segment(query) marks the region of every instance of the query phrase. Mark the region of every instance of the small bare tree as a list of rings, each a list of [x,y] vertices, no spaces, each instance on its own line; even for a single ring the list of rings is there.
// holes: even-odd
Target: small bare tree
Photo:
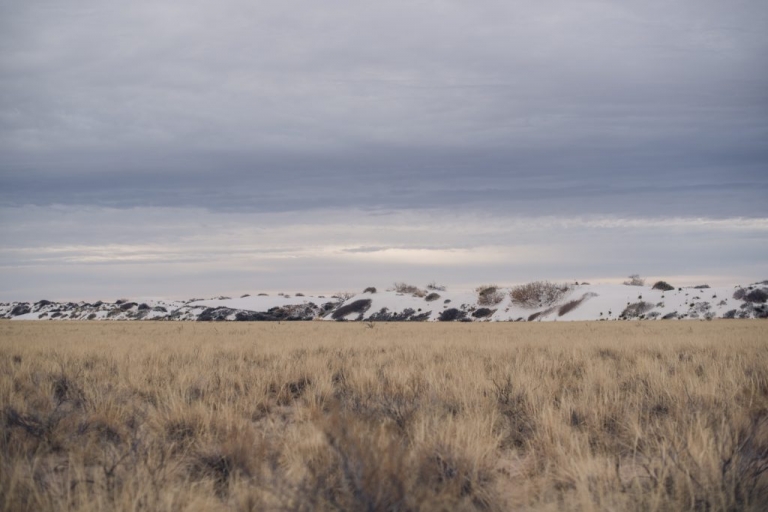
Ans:
[[[565,294],[571,290],[571,286],[565,283],[553,283],[546,281],[537,281],[513,287],[510,293],[511,299],[513,303],[519,306],[527,308],[532,308],[552,305],[559,301]]]
[[[410,294],[416,297],[422,297],[426,296],[426,292],[413,285],[408,284],[404,282],[395,282],[394,285],[394,289],[397,293],[406,294]]]
[[[624,285],[633,286],[644,286],[645,282],[645,279],[641,278],[638,274],[633,274],[629,276],[628,275],[629,279],[628,280],[623,282]]]
[[[504,298],[504,294],[497,285],[484,285],[477,288],[476,291],[478,294],[478,304],[482,306],[492,306],[501,302]]]

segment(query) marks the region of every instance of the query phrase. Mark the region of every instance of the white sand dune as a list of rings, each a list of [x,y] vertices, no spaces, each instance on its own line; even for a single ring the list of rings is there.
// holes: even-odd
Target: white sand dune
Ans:
[[[309,296],[257,295],[238,298],[219,297],[214,299],[181,301],[155,299],[109,302],[86,303],[41,301],[0,303],[0,317],[16,320],[201,320],[263,321],[292,320],[351,320],[378,321],[398,320],[421,321],[575,321],[633,319],[652,320],[669,319],[768,318],[768,281],[753,284],[704,288],[685,287],[664,291],[647,286],[634,286],[610,284],[573,284],[554,302],[525,307],[511,300],[510,288],[498,288],[499,303],[492,305],[481,305],[475,290],[435,291],[439,298],[425,297],[423,293],[399,293],[393,290],[359,294],[346,298],[335,296]]]

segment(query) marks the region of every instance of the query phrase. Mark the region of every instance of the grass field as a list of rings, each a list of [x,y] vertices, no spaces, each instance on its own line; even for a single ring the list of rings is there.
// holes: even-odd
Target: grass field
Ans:
[[[719,511],[768,509],[768,321],[443,324],[384,324],[342,323],[0,322],[0,508],[14,511],[359,510],[508,510]]]

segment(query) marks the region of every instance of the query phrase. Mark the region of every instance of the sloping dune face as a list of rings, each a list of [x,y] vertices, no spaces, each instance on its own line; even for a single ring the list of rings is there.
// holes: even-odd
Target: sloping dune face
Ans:
[[[361,293],[328,296],[296,295],[247,295],[240,298],[220,297],[206,300],[196,299],[186,301],[148,300],[85,303],[40,301],[33,303],[15,303],[0,304],[0,317],[21,320],[186,320],[209,321],[298,321],[320,319],[339,321],[516,321],[621,320],[693,320],[768,318],[768,283],[714,287],[664,287],[603,284],[570,284],[539,281],[512,287],[485,286],[469,291],[444,290],[428,292],[415,287],[401,285],[394,289],[377,292],[373,287]]]

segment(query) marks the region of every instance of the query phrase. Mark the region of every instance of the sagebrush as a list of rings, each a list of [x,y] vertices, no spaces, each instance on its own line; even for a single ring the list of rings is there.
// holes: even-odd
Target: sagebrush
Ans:
[[[422,297],[426,296],[426,292],[416,286],[403,282],[395,282],[394,285],[394,289],[397,293],[408,294],[418,297]]]
[[[504,294],[498,285],[482,285],[475,290],[478,294],[477,304],[483,306],[493,306],[499,304],[504,298]]]
[[[623,284],[629,286],[644,286],[645,282],[645,279],[641,278],[639,274],[633,274],[629,276],[628,275],[628,280],[624,281]]]
[[[554,283],[547,281],[535,281],[530,283],[520,285],[513,287],[510,291],[511,299],[513,303],[526,308],[533,308],[553,305],[565,296],[572,288],[569,284],[563,283]]]

